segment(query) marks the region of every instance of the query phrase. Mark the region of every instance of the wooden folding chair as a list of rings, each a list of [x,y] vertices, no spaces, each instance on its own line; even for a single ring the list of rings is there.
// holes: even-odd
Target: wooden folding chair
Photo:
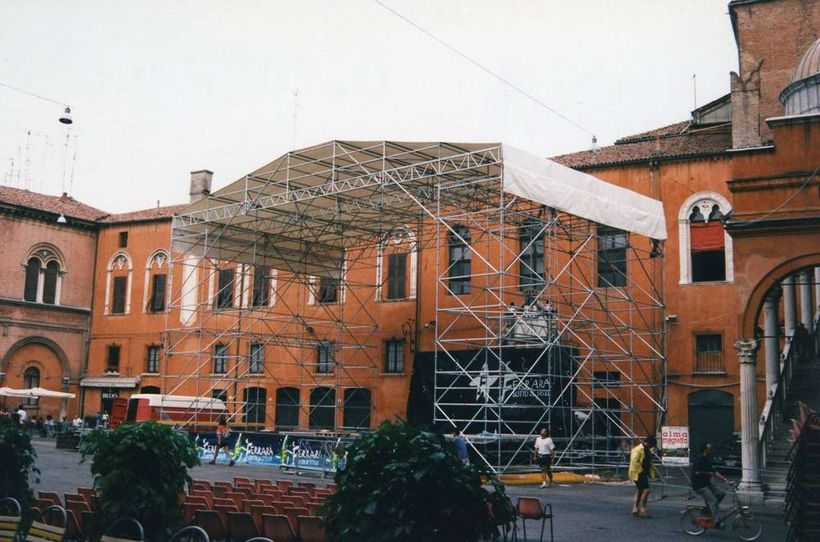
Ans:
[[[26,542],[62,542],[66,533],[67,521],[67,515],[65,510],[61,506],[53,505],[43,510],[31,525],[25,539]]]
[[[0,542],[12,542],[16,537],[22,522],[22,516],[20,504],[16,499],[9,497],[0,499]]]

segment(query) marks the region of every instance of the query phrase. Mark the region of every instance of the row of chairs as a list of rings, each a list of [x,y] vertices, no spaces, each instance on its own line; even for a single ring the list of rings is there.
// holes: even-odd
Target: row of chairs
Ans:
[[[816,412],[812,411],[803,403],[798,403],[798,419],[792,420],[791,435],[793,445],[789,455],[792,461],[787,478],[786,513],[786,520],[789,525],[787,541],[820,540],[820,468],[820,417]]]
[[[12,542],[20,540],[27,542],[62,542],[66,540],[87,540],[76,528],[72,533],[69,521],[69,512],[59,505],[50,505],[40,511],[35,506],[31,509],[33,519],[30,523],[24,520],[19,502],[11,497],[0,499],[0,542]],[[133,519],[125,518],[112,523],[99,538],[100,542],[142,542],[144,538],[144,532],[140,523]]]

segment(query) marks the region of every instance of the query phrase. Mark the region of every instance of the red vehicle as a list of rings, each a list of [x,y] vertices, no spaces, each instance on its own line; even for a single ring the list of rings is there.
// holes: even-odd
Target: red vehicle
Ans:
[[[136,394],[127,399],[119,398],[114,400],[110,421],[110,426],[114,428],[124,421],[133,421],[137,422],[151,420],[164,424],[172,425],[199,430],[215,430],[221,415],[227,415],[227,409],[223,401],[219,399],[205,397],[150,394]]]

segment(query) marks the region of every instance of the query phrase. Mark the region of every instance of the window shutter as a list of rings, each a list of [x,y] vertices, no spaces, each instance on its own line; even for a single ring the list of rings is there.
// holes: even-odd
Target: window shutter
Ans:
[[[128,277],[114,277],[113,282],[113,299],[111,313],[116,314],[125,314],[127,284]]]
[[[157,274],[153,276],[153,290],[150,308],[151,311],[158,312],[165,311],[166,284],[167,276],[164,274]]]
[[[40,271],[40,260],[33,258],[28,261],[28,263],[26,267],[24,293],[24,300],[33,302],[37,301],[37,294]]]
[[[401,299],[405,297],[406,267],[406,254],[396,254],[395,257],[396,262],[394,275],[395,277],[394,281],[396,294],[395,299]]]
[[[690,223],[690,245],[692,253],[716,251],[724,248],[724,231],[723,224],[718,221],[711,221],[707,223]]]

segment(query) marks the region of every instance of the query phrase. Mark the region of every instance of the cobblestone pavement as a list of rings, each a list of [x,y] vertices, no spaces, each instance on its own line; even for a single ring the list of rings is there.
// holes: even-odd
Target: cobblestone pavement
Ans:
[[[653,517],[648,519],[634,518],[630,513],[633,486],[629,484],[565,484],[543,489],[530,485],[508,486],[507,490],[514,502],[518,496],[537,496],[544,502],[552,503],[555,516],[555,541],[625,541],[634,542],[695,540],[681,532],[678,522],[679,513],[686,503],[686,488],[672,485],[666,488],[654,485],[649,507]],[[79,453],[55,449],[54,440],[37,439],[34,444],[38,452],[38,466],[42,471],[41,480],[35,489],[55,491],[59,493],[74,492],[79,486],[90,487],[92,482],[89,463],[80,463]],[[282,473],[270,467],[205,465],[192,469],[192,478],[212,481],[230,480],[235,476],[245,476],[253,478],[320,480],[316,477],[298,476]],[[764,542],[783,541],[786,534],[782,504],[767,504],[753,507],[753,512],[763,521],[763,534],[760,539]],[[705,542],[738,540],[730,529],[726,531],[709,531],[698,539]],[[538,540],[538,527],[535,522],[528,522],[528,540]],[[666,498],[659,499],[662,488]],[[519,540],[523,539],[519,525]]]

